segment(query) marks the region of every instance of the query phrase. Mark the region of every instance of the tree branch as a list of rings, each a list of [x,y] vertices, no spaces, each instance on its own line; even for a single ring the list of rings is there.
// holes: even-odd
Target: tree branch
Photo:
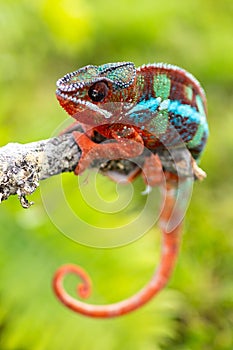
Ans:
[[[0,148],[0,202],[7,199],[12,195],[18,195],[21,204],[24,208],[28,208],[32,203],[27,201],[26,197],[34,192],[39,185],[39,181],[63,172],[72,172],[80,160],[81,155],[81,151],[74,139],[72,133],[68,133],[50,139],[24,144],[14,143],[10,143]],[[110,160],[96,159],[91,166],[99,168],[102,173],[106,173],[110,171],[121,174],[127,175],[134,170],[137,166],[142,167],[144,162],[145,157],[149,155],[149,151],[145,149],[144,153],[138,157],[131,160],[126,159],[116,160]],[[165,170],[175,173],[179,170],[179,175],[186,177],[190,176],[190,167],[186,165],[191,161],[187,158],[187,154],[180,149],[173,151],[172,156],[168,150],[164,149],[158,152],[160,159]],[[99,142],[103,141],[100,135],[96,134],[93,141]]]
[[[32,203],[27,201],[26,197],[34,192],[39,185],[39,181],[64,172],[72,172],[75,168],[79,161],[81,156],[81,151],[70,132],[50,139],[24,144],[10,143],[0,148],[0,202],[7,199],[12,195],[18,195],[21,204],[24,208],[28,208]],[[101,159],[93,161],[92,166],[100,168],[103,173],[112,170],[121,173],[127,174],[135,168],[135,164],[128,160],[112,161],[105,161]],[[95,141],[99,141],[98,134]]]
[[[31,203],[27,201],[26,196],[32,194],[39,185],[39,181],[60,173],[72,171],[79,160],[81,155],[81,151],[74,140],[72,134],[66,134],[46,140],[43,140],[26,144],[10,143],[0,149],[0,201],[6,200],[11,195],[17,194],[22,206],[25,208],[29,207]]]

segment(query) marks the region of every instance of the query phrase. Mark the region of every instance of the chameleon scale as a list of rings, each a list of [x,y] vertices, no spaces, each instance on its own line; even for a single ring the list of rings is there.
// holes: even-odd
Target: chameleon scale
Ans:
[[[146,183],[152,186],[162,186],[164,190],[164,205],[161,211],[160,224],[163,239],[160,265],[149,283],[140,291],[130,298],[114,304],[106,305],[92,305],[76,300],[67,294],[63,286],[63,278],[69,273],[73,273],[79,276],[82,281],[79,291],[80,297],[87,297],[90,292],[91,284],[90,279],[84,270],[74,265],[66,265],[61,267],[55,275],[53,284],[55,293],[64,304],[74,311],[92,317],[114,317],[125,314],[138,308],[145,304],[166,285],[174,267],[180,242],[181,222],[168,231],[166,224],[171,216],[176,202],[180,179],[176,172],[170,173],[163,165],[159,157],[159,150],[164,149],[171,151],[178,148],[186,148],[190,157],[191,177],[202,180],[206,175],[203,170],[199,168],[197,164],[204,149],[208,136],[206,99],[204,91],[195,77],[183,69],[173,65],[161,63],[144,65],[138,68],[131,62],[118,62],[96,66],[90,65],[68,74],[58,80],[56,95],[61,106],[82,125],[83,133],[73,132],[76,141],[82,151],[82,156],[75,170],[77,175],[87,168],[94,159],[98,158],[121,159],[139,156],[145,147],[151,152],[150,157],[146,157],[143,170]],[[93,137],[96,132],[106,139],[115,141],[107,144],[95,143]],[[140,168],[135,176],[127,178],[129,182],[142,173]],[[166,182],[161,182],[165,176]]]

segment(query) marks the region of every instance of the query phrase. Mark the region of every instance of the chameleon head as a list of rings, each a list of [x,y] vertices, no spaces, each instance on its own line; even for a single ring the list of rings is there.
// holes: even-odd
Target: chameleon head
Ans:
[[[67,112],[69,114],[81,122],[93,125],[105,124],[107,119],[112,117],[114,109],[114,115],[118,114],[117,111],[120,113],[121,106],[123,102],[132,102],[132,95],[136,74],[136,69],[133,63],[129,62],[121,62],[117,63],[110,63],[99,66],[88,65],[74,72],[66,74],[66,75],[57,81],[57,86],[56,95],[58,100],[61,105]]]

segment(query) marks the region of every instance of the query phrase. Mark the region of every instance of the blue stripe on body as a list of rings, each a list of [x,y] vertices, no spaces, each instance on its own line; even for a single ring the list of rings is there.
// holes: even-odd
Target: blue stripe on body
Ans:
[[[170,140],[172,129],[168,127],[173,125],[178,132],[182,137],[183,141],[186,143],[188,148],[193,149],[202,145],[202,141],[203,137],[208,138],[208,126],[204,110],[199,111],[195,108],[187,104],[183,104],[178,100],[173,100],[167,99],[163,100],[160,97],[152,98],[148,100],[142,100],[126,113],[126,117],[132,121],[132,125],[139,126],[142,130],[146,130],[152,134],[149,138],[158,137],[165,145],[167,138]],[[176,143],[175,133],[173,142]],[[166,135],[166,131],[168,131],[170,136]]]
[[[180,116],[183,118],[187,118],[190,123],[202,124],[205,131],[208,133],[208,127],[205,114],[199,112],[193,107],[187,104],[183,104],[177,100],[171,100],[167,99],[162,101],[160,97],[156,98],[152,98],[148,100],[142,100],[126,113],[126,116],[133,120],[134,125],[141,125],[141,123],[145,123],[145,126],[152,118],[156,118],[161,110],[166,110],[170,113],[174,114],[174,116]],[[174,125],[176,126],[176,121],[174,117]],[[178,117],[177,123],[180,123],[180,119]]]
[[[187,104],[183,104],[179,102],[181,101],[175,100],[174,101],[170,101],[168,108],[168,111],[175,114],[176,115],[180,115],[181,117],[185,117],[189,119],[191,123],[192,122],[193,122],[197,124],[201,123],[206,122],[206,118],[205,114],[202,114],[199,112],[193,107]]]
[[[159,96],[158,98],[152,98],[147,100],[143,100],[138,103],[131,109],[130,110],[127,114],[130,114],[130,118],[132,114],[135,114],[142,111],[150,110],[151,112],[155,112],[160,104],[162,100]]]

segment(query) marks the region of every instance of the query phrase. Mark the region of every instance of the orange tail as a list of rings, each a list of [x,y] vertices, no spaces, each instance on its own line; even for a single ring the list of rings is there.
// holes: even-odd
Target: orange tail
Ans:
[[[82,302],[71,297],[65,290],[63,286],[63,280],[66,275],[70,273],[73,273],[80,277],[82,281],[78,288],[78,292],[79,296],[84,298],[88,297],[91,291],[91,280],[84,270],[77,266],[68,264],[59,268],[56,273],[53,280],[53,288],[55,293],[62,303],[72,310],[87,316],[99,318],[109,318],[123,315],[139,308],[153,298],[168,282],[175,265],[180,243],[180,239],[181,223],[168,233],[166,230],[164,223],[168,222],[174,208],[176,200],[171,184],[167,184],[167,189],[165,194],[164,203],[160,219],[161,223],[162,237],[163,235],[161,259],[159,267],[147,285],[137,293],[131,297],[122,301],[113,304],[103,305],[93,305]]]

